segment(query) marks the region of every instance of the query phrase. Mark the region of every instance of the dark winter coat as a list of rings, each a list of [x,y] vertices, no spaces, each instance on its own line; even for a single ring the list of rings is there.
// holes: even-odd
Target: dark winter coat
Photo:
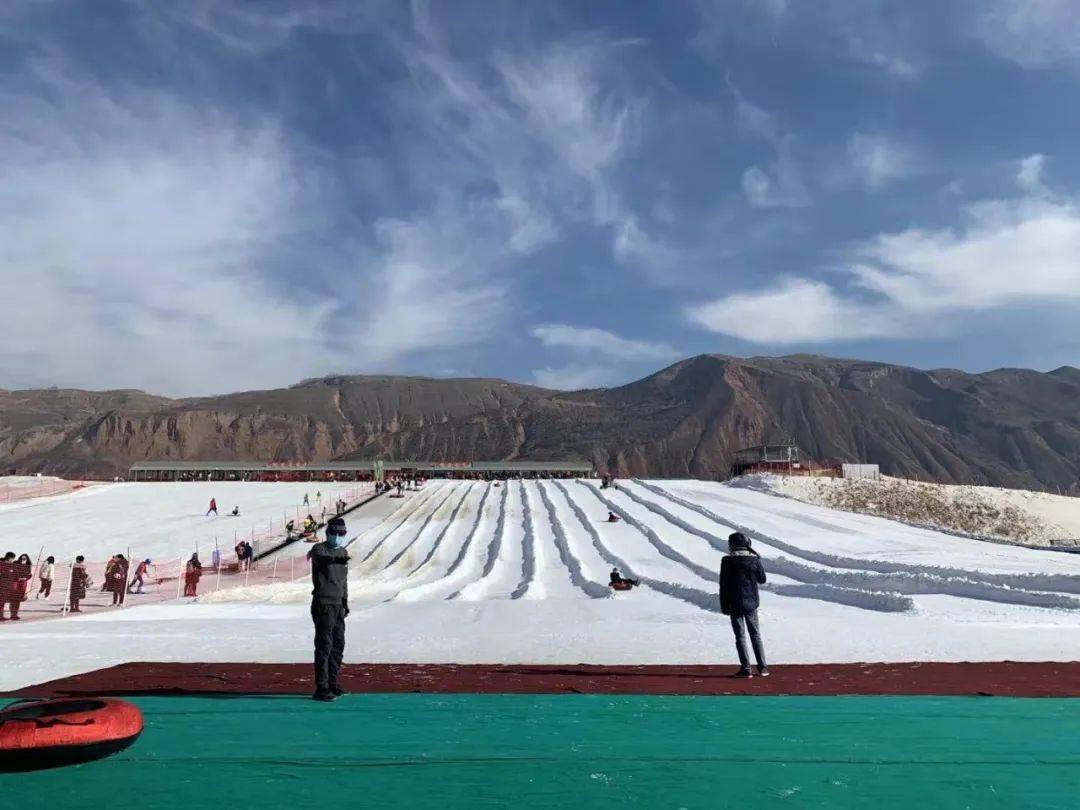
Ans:
[[[12,564],[12,573],[13,577],[11,587],[8,598],[11,602],[18,602],[25,601],[28,595],[30,581],[32,578],[32,566],[27,563],[21,563],[17,562]]]
[[[313,587],[313,602],[342,604],[340,605],[348,607],[348,591],[347,584],[349,556],[345,548],[331,547],[324,541],[313,546],[308,555],[311,564]]]
[[[85,564],[78,563],[73,566],[71,577],[70,595],[71,599],[77,601],[85,598],[87,590],[91,583]]]
[[[726,615],[744,615],[755,611],[759,606],[759,585],[767,582],[763,565],[759,557],[747,551],[726,555],[722,561],[720,575],[720,599],[722,613]]]
[[[0,604],[5,603],[10,599],[14,588],[15,580],[15,562],[0,560]]]
[[[120,595],[125,590],[127,580],[128,562],[125,560],[117,560],[110,563],[106,568],[105,577],[106,590]]]

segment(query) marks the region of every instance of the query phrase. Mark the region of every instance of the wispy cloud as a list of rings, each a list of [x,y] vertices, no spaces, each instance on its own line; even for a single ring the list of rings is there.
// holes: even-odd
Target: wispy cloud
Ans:
[[[778,115],[747,100],[728,75],[727,85],[735,100],[735,120],[739,131],[746,135],[761,139],[770,144],[775,152],[775,159],[768,166],[753,165],[744,170],[742,177],[742,189],[749,203],[757,207],[804,207],[811,202],[810,195],[802,179],[802,173],[793,156],[794,135],[785,129]]]
[[[1045,192],[1046,188],[1043,183],[1043,174],[1045,162],[1045,155],[1036,153],[1028,156],[1020,160],[1017,172],[1017,182],[1021,189],[1033,194]]]
[[[9,380],[26,385],[57,381],[94,387],[138,384],[173,393],[284,382],[308,369],[306,355],[323,350],[320,333],[334,306],[326,301],[308,302],[273,285],[259,268],[301,222],[292,216],[300,202],[301,174],[273,121],[242,121],[222,109],[187,103],[164,94],[108,91],[60,62],[44,62],[0,87],[9,122],[0,132],[0,295],[10,303],[2,363]]]
[[[669,345],[659,342],[628,339],[606,330],[596,328],[578,327],[562,324],[544,324],[533,328],[531,334],[545,345],[579,350],[613,359],[634,361],[641,360],[665,360],[678,356],[678,352]]]
[[[824,342],[872,337],[925,337],[954,331],[958,316],[1011,306],[1036,303],[1075,307],[1080,305],[1080,210],[1075,200],[1049,197],[1041,191],[1014,199],[981,201],[965,208],[965,225],[958,229],[926,230],[916,228],[874,237],[851,250],[841,283],[796,277],[770,289],[736,293],[687,309],[688,319],[710,330],[764,343]],[[1037,162],[1029,160],[1020,170],[1020,184],[1038,181]]]
[[[879,133],[855,133],[850,139],[847,146],[848,172],[859,182],[871,190],[879,190],[892,182],[908,176],[917,170],[917,154],[913,148],[895,138]]]
[[[573,360],[560,366],[547,366],[533,371],[533,377],[537,384],[546,387],[564,390],[611,386],[622,382],[643,370],[649,370],[658,363],[670,361],[679,358],[679,351],[663,342],[626,338],[604,329],[557,324],[542,324],[533,328],[530,333],[547,348],[568,350]]]
[[[905,24],[905,15],[884,0],[824,0],[814,3],[798,3],[787,0],[699,0],[700,28],[693,41],[699,50],[717,57],[724,52],[724,43],[764,30],[775,45],[785,38],[803,48],[816,48],[840,55],[851,62],[874,69],[895,80],[908,81],[918,78],[924,69],[922,56],[915,45],[920,37]]]
[[[1080,67],[1080,15],[1074,0],[985,0],[974,17],[970,32],[983,41],[990,50],[1002,57],[1029,68],[1042,68],[1060,65],[1075,68]]]
[[[534,382],[541,387],[558,390],[573,391],[592,388],[608,387],[618,382],[612,373],[611,367],[602,365],[572,364],[566,366],[554,367],[546,367],[533,371]]]

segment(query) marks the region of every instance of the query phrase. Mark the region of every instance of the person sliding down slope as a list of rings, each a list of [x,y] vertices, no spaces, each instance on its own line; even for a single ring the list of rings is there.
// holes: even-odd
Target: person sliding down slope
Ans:
[[[619,522],[620,518],[612,512],[609,510],[607,520],[606,522],[611,523]]]
[[[612,588],[619,589],[628,589],[632,587],[641,585],[639,580],[635,580],[623,578],[617,568],[613,568],[610,574],[610,579],[609,583]]]
[[[749,633],[760,676],[769,675],[758,623],[759,585],[766,582],[764,567],[758,555],[751,547],[750,539],[738,531],[729,536],[729,554],[722,559],[720,575],[720,600],[722,613],[729,616],[735,637],[740,666],[737,677],[752,677],[746,646],[745,634]]]
[[[340,517],[333,517],[325,529],[326,540],[312,547],[307,556],[311,564],[313,586],[311,612],[315,630],[314,647],[314,669],[315,685],[314,700],[328,702],[343,694],[339,686],[339,678],[345,642],[345,619],[349,613],[347,580],[349,556],[344,546],[346,531],[345,521]]]

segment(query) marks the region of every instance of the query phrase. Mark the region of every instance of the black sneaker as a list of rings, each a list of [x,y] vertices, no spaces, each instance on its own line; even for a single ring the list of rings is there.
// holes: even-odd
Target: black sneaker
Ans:
[[[770,672],[767,666],[759,666],[757,674],[762,677],[766,677],[770,675]]]
[[[312,696],[312,700],[323,702],[333,702],[337,697],[330,691],[317,690]]]
[[[736,673],[735,677],[740,678],[753,678],[753,673],[748,669],[741,669]]]
[[[345,694],[343,690],[338,686],[337,685],[330,687],[329,692],[336,697],[340,697]]]

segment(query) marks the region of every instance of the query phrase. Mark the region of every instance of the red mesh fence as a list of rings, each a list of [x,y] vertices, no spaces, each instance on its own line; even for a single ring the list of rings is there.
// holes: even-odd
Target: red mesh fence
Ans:
[[[39,481],[34,479],[22,479],[13,482],[0,480],[0,503],[23,500],[67,493],[87,486],[86,482],[49,479],[43,479]]]

